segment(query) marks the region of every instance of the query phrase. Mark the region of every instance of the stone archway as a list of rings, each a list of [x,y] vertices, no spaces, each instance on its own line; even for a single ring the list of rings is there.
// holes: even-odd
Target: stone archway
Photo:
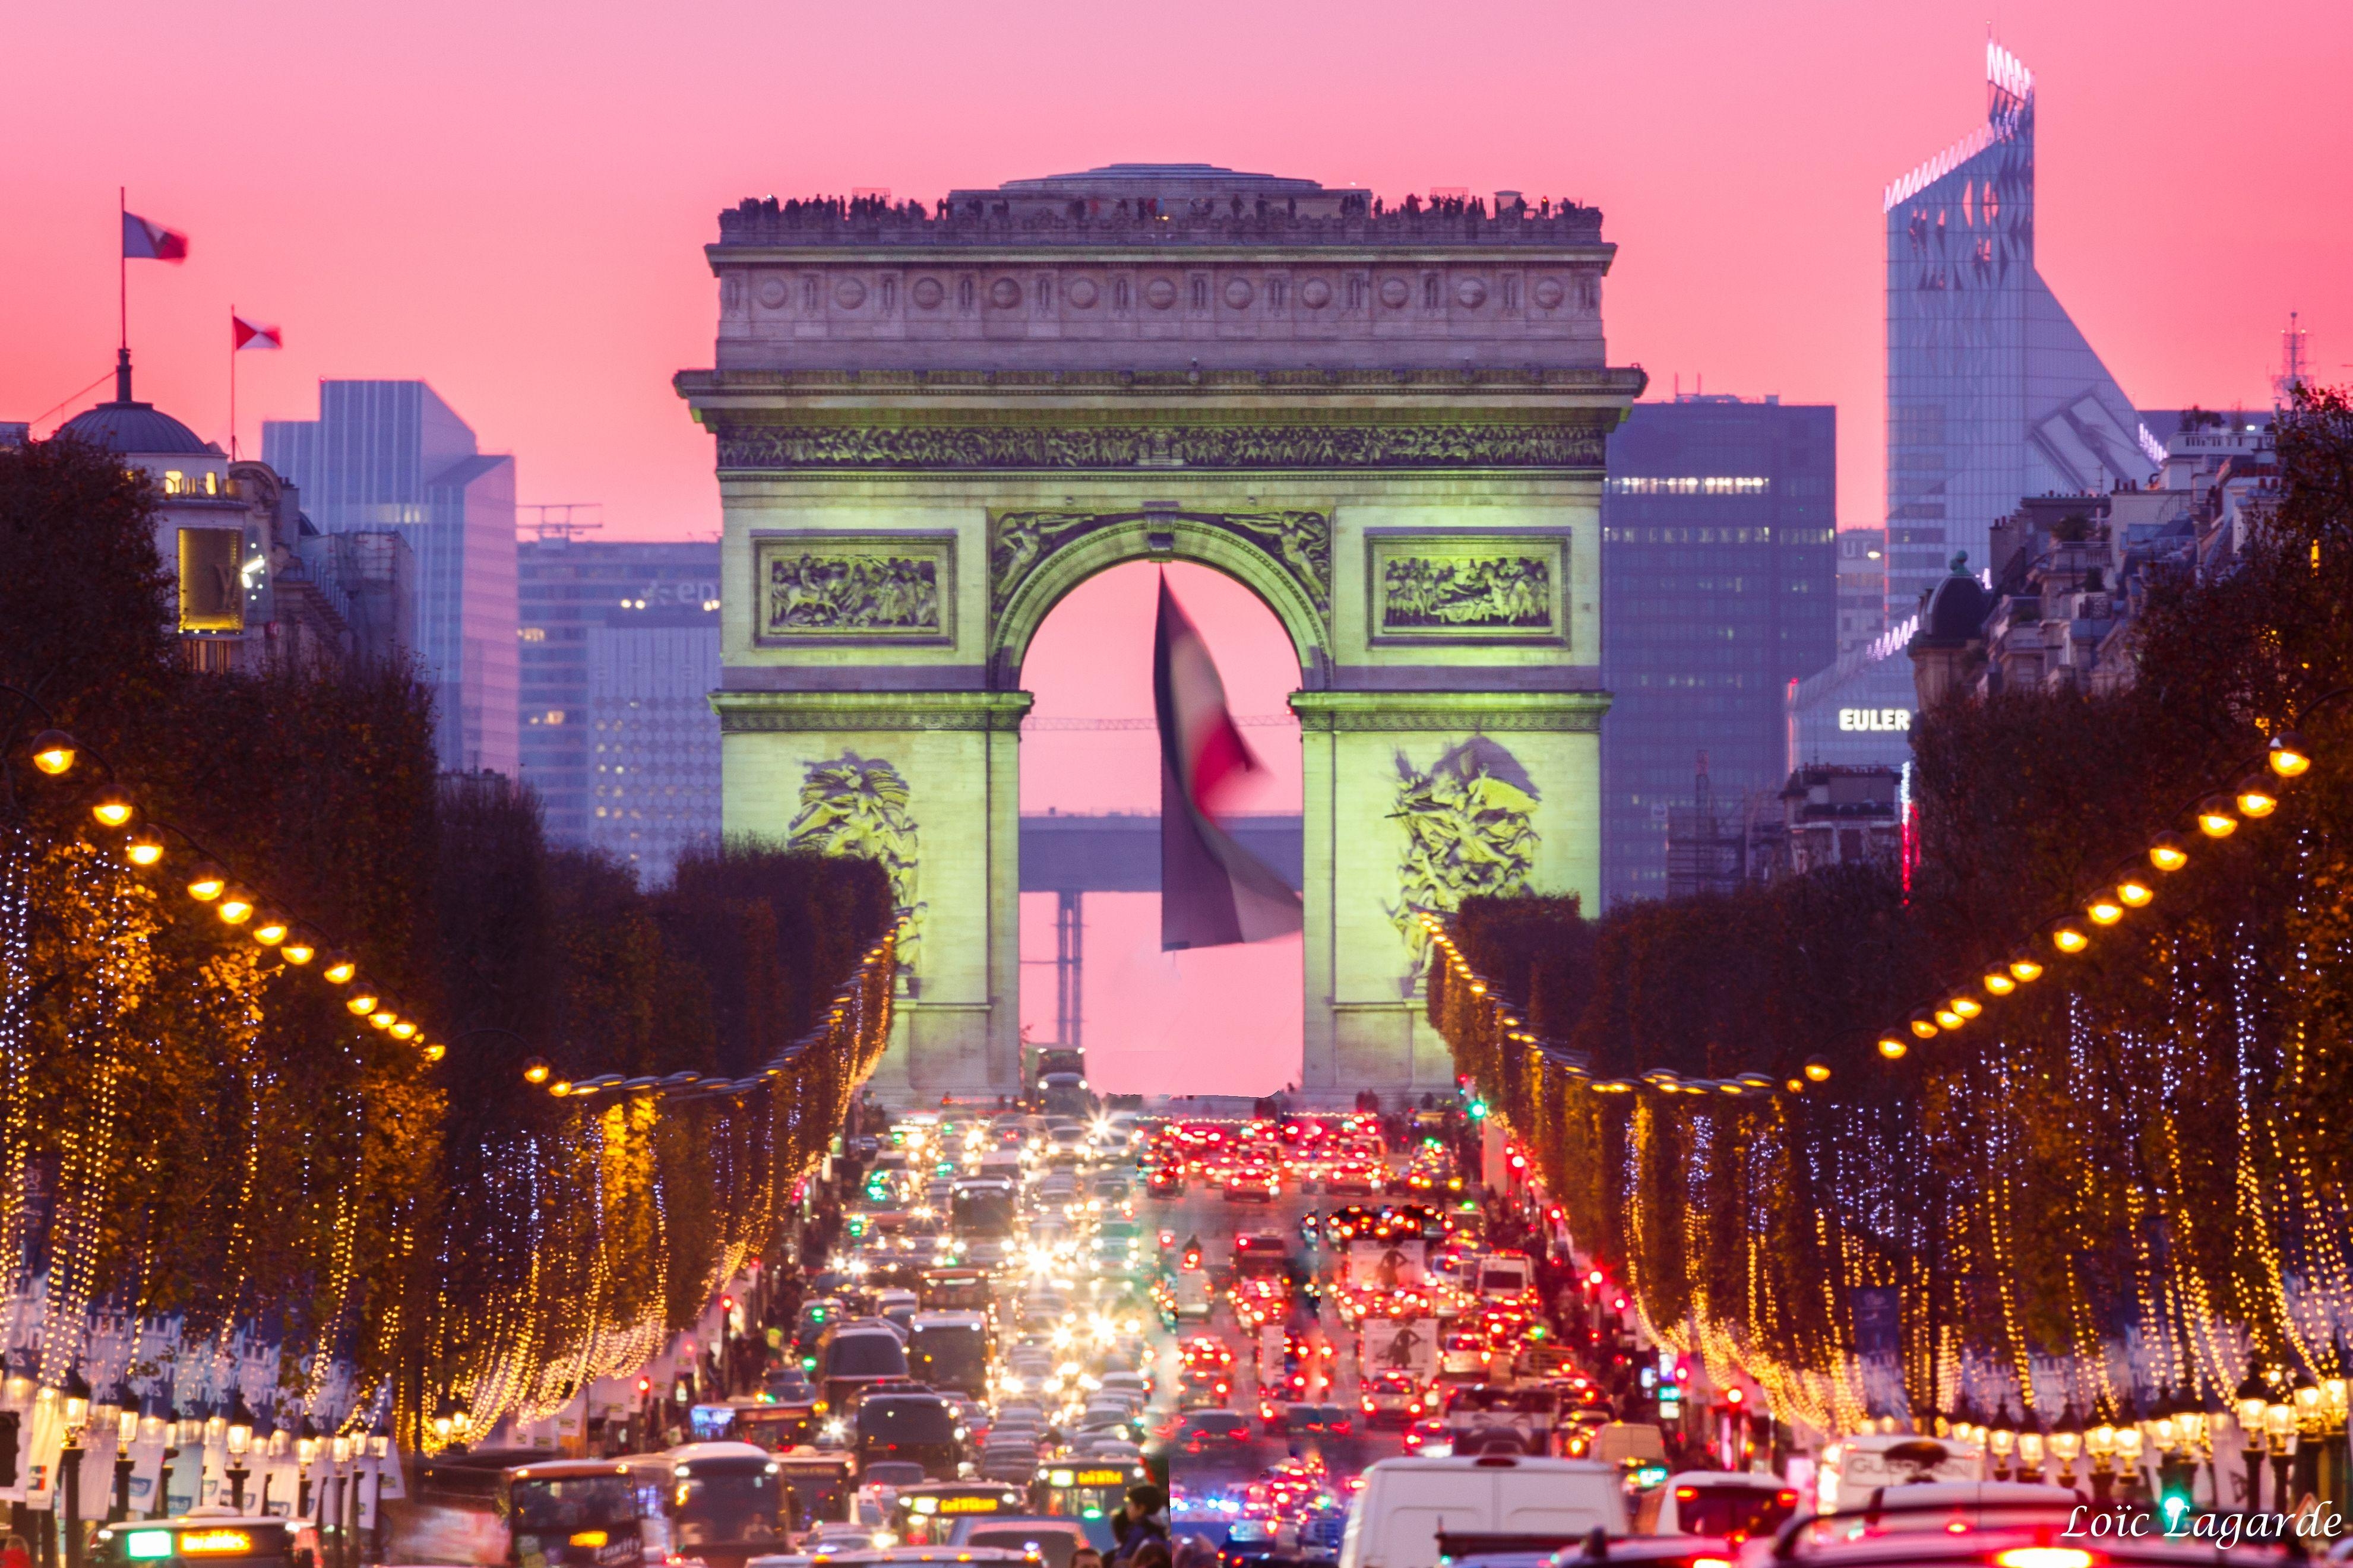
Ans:
[[[1211,513],[1179,511],[1172,506],[1107,514],[1047,510],[1005,510],[989,517],[993,642],[990,667],[997,685],[1016,687],[1028,647],[1052,608],[1077,584],[1106,569],[1136,561],[1182,561],[1219,570],[1250,588],[1281,622],[1300,663],[1303,687],[1314,681],[1324,663],[1328,637],[1331,524],[1329,515],[1308,509]]]
[[[1250,586],[1283,624],[1300,664],[1305,889],[1303,1089],[1342,1103],[1361,1087],[1411,1092],[1451,1083],[1445,1050],[1419,1016],[1422,910],[1481,891],[1599,891],[1599,508],[1603,439],[1644,381],[1601,358],[1598,283],[1610,258],[1594,214],[1371,217],[1349,193],[1196,167],[1020,184],[936,216],[753,206],[722,216],[719,366],[677,379],[698,420],[714,433],[724,516],[722,719],[725,826],[882,859],[914,920],[885,1088],[913,1097],[1005,1092],[1018,1083],[1018,818],[1021,662],[1051,605],[1085,577],[1126,560],[1188,560]],[[1169,217],[1172,181],[1234,186],[1232,199],[1195,193]]]

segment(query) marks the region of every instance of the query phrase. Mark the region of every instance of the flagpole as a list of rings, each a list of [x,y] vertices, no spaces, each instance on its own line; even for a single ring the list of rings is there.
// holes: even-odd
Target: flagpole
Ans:
[[[232,344],[229,355],[229,375],[230,456],[233,463],[237,458],[237,368],[236,314],[232,301],[231,305],[232,329]]]
[[[123,226],[127,219],[127,186],[118,186],[119,217],[117,235],[119,289],[120,331],[119,350],[127,351],[127,257],[121,242]]]

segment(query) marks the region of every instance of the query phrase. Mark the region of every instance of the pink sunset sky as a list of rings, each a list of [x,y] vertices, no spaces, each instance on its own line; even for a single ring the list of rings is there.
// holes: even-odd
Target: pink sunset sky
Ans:
[[[285,327],[285,352],[243,356],[238,416],[250,450],[264,417],[311,416],[321,377],[423,377],[475,426],[486,449],[515,453],[524,501],[599,501],[607,538],[709,534],[720,522],[710,447],[668,386],[672,371],[709,363],[716,293],[699,250],[735,200],[886,187],[901,199],[1121,160],[1200,161],[1363,186],[1393,199],[1441,185],[1573,197],[1599,206],[1620,253],[1603,299],[1612,361],[1646,365],[1655,383],[1839,405],[1841,521],[1875,524],[1882,500],[1882,187],[1981,122],[1983,42],[1990,26],[2039,76],[2038,266],[2130,395],[2144,406],[2264,405],[2286,313],[2299,310],[2323,380],[2353,375],[2353,5],[2301,0],[2231,10],[2189,0],[1737,0],[1238,3],[826,5],[743,0],[672,6],[413,0],[400,6],[128,0],[108,6],[30,6],[9,20],[10,84],[0,99],[0,416],[53,428],[110,365],[116,331],[116,198],[193,237],[185,266],[132,265],[130,304],[141,395],[226,443],[227,310]],[[1056,615],[1029,667],[1044,711],[1145,713],[1142,677],[1093,685],[1109,646],[1148,652],[1148,576],[1128,572],[1090,586]],[[1261,1047],[1297,1026],[1296,946],[1231,961],[1285,976],[1258,1025],[1230,998],[1265,989],[1219,979],[1227,1012],[1171,1013],[1149,1044],[1217,1038],[1229,1081],[1271,1088]],[[1023,796],[1031,808],[1152,807],[1151,752],[1116,738],[1038,746]],[[1272,711],[1290,682],[1279,631],[1244,593],[1216,579],[1184,586],[1245,711]],[[1122,1011],[1152,990],[1149,920],[1105,903],[1099,973]],[[1296,742],[1268,731],[1271,754],[1295,780]]]

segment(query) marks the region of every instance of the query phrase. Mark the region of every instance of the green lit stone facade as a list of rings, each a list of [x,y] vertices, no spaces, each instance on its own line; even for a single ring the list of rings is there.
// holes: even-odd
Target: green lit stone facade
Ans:
[[[1390,224],[1333,200],[1229,222],[1224,197],[1168,232],[1076,218],[1082,197],[980,217],[733,222],[710,255],[722,288],[718,367],[681,374],[677,387],[714,437],[724,513],[722,715],[725,828],[879,855],[913,917],[898,1030],[880,1086],[913,1099],[1005,1092],[1018,1082],[1017,849],[1022,660],[1059,599],[1091,574],[1130,560],[1182,560],[1218,568],[1251,587],[1282,624],[1297,653],[1305,763],[1305,1091],[1344,1102],[1360,1088],[1418,1091],[1451,1082],[1444,1046],[1420,1019],[1419,909],[1481,891],[1599,892],[1599,512],[1603,442],[1644,380],[1602,361],[1598,281],[1610,258],[1595,215]]]

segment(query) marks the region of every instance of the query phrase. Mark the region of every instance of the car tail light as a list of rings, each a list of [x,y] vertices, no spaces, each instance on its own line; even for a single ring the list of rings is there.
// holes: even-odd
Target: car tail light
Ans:
[[[2052,1546],[2029,1546],[2010,1549],[1997,1553],[1994,1559],[1997,1568],[2090,1568],[2096,1560],[2092,1552],[2080,1549]]]
[[[1731,1563],[1725,1559],[1709,1556],[1692,1558],[1688,1568],[1732,1568]]]

